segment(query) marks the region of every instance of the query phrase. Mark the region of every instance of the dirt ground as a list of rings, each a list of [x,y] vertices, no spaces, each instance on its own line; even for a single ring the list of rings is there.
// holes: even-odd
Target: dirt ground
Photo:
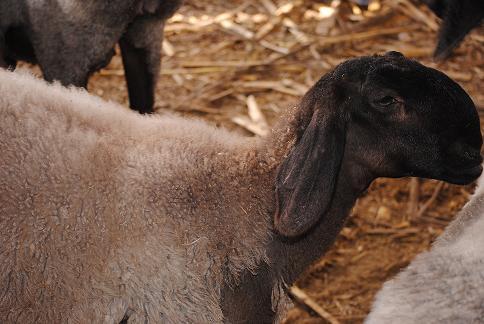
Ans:
[[[157,89],[156,113],[173,113],[200,117],[216,124],[250,136],[264,131],[265,124],[248,118],[248,105],[256,103],[270,126],[282,110],[297,102],[298,98],[322,75],[343,60],[357,56],[397,50],[428,65],[442,70],[461,84],[472,96],[477,106],[484,107],[484,94],[481,87],[484,76],[484,32],[482,27],[472,32],[448,61],[437,63],[431,60],[439,22],[427,9],[406,0],[373,1],[369,11],[362,14],[344,3],[334,8],[318,1],[302,0],[209,0],[199,1],[189,0],[167,26],[162,71]],[[319,261],[309,268],[296,285],[341,323],[360,323],[369,311],[372,299],[382,283],[393,276],[410,262],[416,254],[428,248],[466,201],[472,191],[472,186],[460,187],[429,180],[420,180],[418,199],[412,204],[409,179],[380,179],[371,185],[367,193],[358,201],[347,224],[333,248]],[[116,56],[108,67],[95,75],[90,81],[89,90],[97,95],[127,105],[127,94],[120,57]],[[303,305],[299,305],[288,313],[286,324],[299,323],[325,323],[326,321]]]

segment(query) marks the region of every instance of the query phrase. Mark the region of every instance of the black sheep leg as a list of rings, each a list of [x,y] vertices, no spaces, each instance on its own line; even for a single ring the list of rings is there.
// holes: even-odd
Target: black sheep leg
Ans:
[[[152,113],[153,111],[155,89],[160,67],[161,53],[161,45],[163,33],[163,22],[158,19],[147,17],[137,18],[129,27],[127,31],[120,40],[120,45],[127,84],[128,88],[129,98],[131,108],[142,113]]]
[[[8,66],[6,62],[5,55],[5,48],[4,39],[3,35],[0,34],[0,68],[7,68]]]
[[[443,11],[442,15],[443,21],[439,33],[438,43],[434,55],[438,59],[443,59],[447,58],[455,47],[457,47],[467,34],[474,28],[480,24],[484,17],[484,0],[452,0],[447,2],[447,6]]]
[[[2,31],[0,31],[0,68],[11,69],[15,69],[16,63],[16,62],[12,60],[7,58],[6,48],[5,37]]]
[[[154,76],[149,72],[147,61],[147,51],[142,48],[137,48],[124,38],[122,38],[119,43],[121,50],[127,85],[130,105],[131,108],[140,112],[141,113],[149,113],[153,112],[154,98]]]

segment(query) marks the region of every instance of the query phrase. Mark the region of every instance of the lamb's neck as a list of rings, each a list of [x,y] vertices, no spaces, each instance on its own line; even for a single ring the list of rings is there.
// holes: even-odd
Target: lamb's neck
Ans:
[[[324,254],[334,242],[338,234],[341,230],[355,203],[358,198],[368,186],[374,178],[372,175],[355,165],[346,165],[343,163],[333,200],[329,210],[315,227],[302,237],[293,240],[289,240],[279,237],[276,238],[271,247],[270,256],[273,262],[273,266],[279,273],[287,284],[292,284],[303,271],[310,265],[324,255]]]
[[[353,161],[358,161],[358,157],[351,156],[350,149],[344,156],[331,206],[318,224],[309,232],[298,238],[290,240],[274,235],[273,240],[267,248],[267,254],[270,260],[270,265],[272,269],[282,276],[285,282],[290,284],[312,263],[321,257],[327,249],[331,246],[349,214],[357,199],[375,177],[364,166],[356,165]],[[273,222],[272,218],[275,211],[275,184],[278,168],[293,146],[301,126],[308,117],[295,113],[297,106],[293,109],[289,109],[267,138],[259,140],[256,151],[256,164],[246,169],[248,173],[246,179],[250,175],[254,176],[255,170],[258,170],[258,179],[253,181],[259,185],[252,187],[254,194],[268,193],[262,200],[265,206],[260,210],[269,211],[270,215],[258,215],[265,218],[268,230],[273,231]]]
[[[294,145],[297,135],[297,128],[296,124],[298,107],[296,106],[288,109],[284,112],[282,117],[278,120],[272,129],[271,133],[266,137],[261,139],[259,148],[258,149],[258,153],[261,159],[268,163],[269,165],[274,164],[277,168]]]

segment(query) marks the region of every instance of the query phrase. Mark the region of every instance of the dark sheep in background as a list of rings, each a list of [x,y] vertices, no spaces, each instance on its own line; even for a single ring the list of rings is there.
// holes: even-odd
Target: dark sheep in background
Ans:
[[[419,0],[428,6],[442,21],[438,36],[438,41],[434,53],[434,57],[438,60],[446,59],[472,29],[479,26],[484,18],[484,0]],[[349,0],[356,4],[361,8],[366,10],[371,0]]]
[[[447,58],[452,52],[461,42],[470,31],[481,24],[484,17],[484,0],[422,0],[442,21],[438,37],[438,43],[434,53],[434,57],[439,60]]]
[[[115,43],[119,43],[121,51],[129,94],[130,106],[142,113],[149,113],[153,111],[155,86],[159,74],[164,23],[181,6],[182,0],[121,0],[115,1],[81,0],[1,0],[0,5],[0,67],[14,69],[18,60],[39,64],[45,79],[49,81],[58,80],[64,85],[72,85],[86,88],[89,77],[92,73],[107,65],[113,56]]]

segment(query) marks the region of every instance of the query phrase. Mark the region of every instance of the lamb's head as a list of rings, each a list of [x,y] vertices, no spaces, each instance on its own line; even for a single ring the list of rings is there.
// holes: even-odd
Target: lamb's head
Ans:
[[[345,165],[347,170],[355,170],[369,175],[369,182],[376,177],[393,177],[414,176],[437,179],[459,184],[467,184],[479,176],[482,171],[480,150],[482,143],[479,118],[472,100],[460,86],[441,72],[405,58],[401,53],[390,52],[382,56],[364,57],[346,61],[325,76],[304,96],[295,119],[296,139],[294,146],[280,166],[276,180],[276,209],[274,224],[277,231],[286,236],[298,236],[309,230],[329,210],[340,175],[341,165]]]

